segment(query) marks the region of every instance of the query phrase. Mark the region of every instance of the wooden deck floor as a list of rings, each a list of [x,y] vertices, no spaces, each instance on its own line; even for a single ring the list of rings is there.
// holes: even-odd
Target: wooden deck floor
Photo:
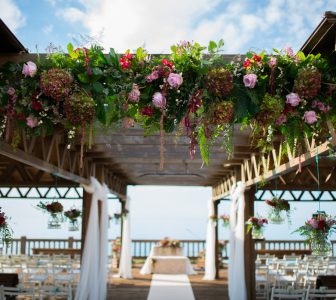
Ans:
[[[116,278],[113,278],[108,291],[108,299],[127,300],[147,300],[148,295],[151,283],[151,275],[139,275],[140,266],[133,269],[133,274],[134,278],[132,280]],[[224,300],[228,299],[227,290],[227,269],[220,269],[220,279],[213,281],[206,281],[202,280],[204,273],[199,271],[197,275],[189,276],[189,277],[196,300]]]

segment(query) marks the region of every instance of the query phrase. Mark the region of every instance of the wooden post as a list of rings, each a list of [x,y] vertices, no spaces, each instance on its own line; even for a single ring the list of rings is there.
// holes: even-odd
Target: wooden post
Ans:
[[[27,239],[26,236],[22,236],[20,240],[20,254],[24,254],[22,255],[26,254],[26,243]]]
[[[251,234],[246,234],[244,242],[245,272],[245,280],[247,292],[247,299],[252,300],[256,298],[255,289],[255,263],[256,255],[254,242],[252,238]],[[254,204],[255,188],[253,187],[245,191],[245,201],[244,218],[246,222],[249,217],[254,215]]]
[[[218,279],[219,277],[219,259],[218,235],[218,221],[216,222],[215,235],[215,263],[216,273],[215,278]],[[214,209],[214,213],[218,218],[218,207],[219,201],[215,201],[214,203],[213,201]]]

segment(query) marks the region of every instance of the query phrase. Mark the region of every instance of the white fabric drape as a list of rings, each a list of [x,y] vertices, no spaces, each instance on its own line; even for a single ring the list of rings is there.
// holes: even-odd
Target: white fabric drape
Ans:
[[[212,199],[209,199],[208,204],[208,210],[209,216],[207,227],[206,243],[205,258],[205,274],[203,278],[203,280],[214,280],[216,276],[216,270],[215,243],[215,239],[216,221],[213,220],[209,217],[215,215],[214,214],[214,204]]]
[[[107,228],[107,222],[108,218],[107,209],[107,203],[108,189],[106,185],[102,186],[95,177],[91,177],[91,182],[89,186],[83,185],[85,191],[92,194],[91,205],[84,247],[81,264],[80,281],[76,293],[75,300],[102,300],[106,299],[107,281],[107,267],[108,255],[107,251],[108,247]],[[102,203],[101,218],[99,225],[98,204],[99,199]]]
[[[121,253],[120,258],[119,273],[118,275],[123,278],[133,278],[132,273],[132,252],[131,245],[130,224],[130,213],[126,213],[128,214],[122,218],[123,222],[122,242]],[[130,199],[127,197],[126,200],[125,207],[129,212],[129,205]]]
[[[237,182],[237,184],[232,188],[231,193],[230,223],[230,236],[229,243],[230,251],[229,255],[228,278],[229,298],[232,300],[240,299],[241,300],[246,300],[247,298],[245,279],[244,245],[245,230],[244,217],[244,211],[245,201],[244,197],[245,185],[241,182]]]

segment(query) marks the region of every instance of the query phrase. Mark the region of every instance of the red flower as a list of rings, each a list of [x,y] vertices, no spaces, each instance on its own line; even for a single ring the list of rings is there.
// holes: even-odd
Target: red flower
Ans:
[[[246,58],[244,63],[243,66],[245,68],[246,68],[250,67],[251,63],[251,61],[250,60]]]
[[[123,57],[121,57],[119,61],[121,65],[122,68],[124,69],[128,69],[130,67],[131,63],[128,59],[126,59]]]
[[[2,214],[1,212],[0,217],[0,226],[1,226],[5,225],[6,221],[6,219],[3,212]]]
[[[254,54],[252,58],[254,60],[258,62],[261,61],[261,56],[259,56],[256,54]]]
[[[126,53],[123,57],[131,61],[133,59],[133,55],[129,53]]]
[[[166,59],[163,59],[162,62],[162,64],[169,67],[170,68],[172,68],[174,64],[174,63]]]
[[[147,116],[149,117],[153,115],[154,111],[154,108],[152,107],[145,107],[141,109],[140,112],[142,115]]]
[[[40,111],[42,109],[42,105],[39,101],[33,100],[32,101],[32,106],[33,110]]]
[[[17,116],[18,119],[21,120],[26,120],[26,117],[21,111]]]
[[[318,229],[322,230],[322,228],[323,230],[326,224],[325,220],[319,220],[318,223]]]

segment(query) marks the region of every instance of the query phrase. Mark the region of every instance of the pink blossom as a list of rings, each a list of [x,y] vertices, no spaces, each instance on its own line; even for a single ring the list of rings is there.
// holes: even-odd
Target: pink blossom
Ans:
[[[149,82],[151,82],[157,79],[158,79],[159,75],[159,72],[157,71],[153,71],[150,75],[146,77],[146,81]]]
[[[294,107],[300,105],[298,104],[302,101],[301,100],[298,94],[294,93],[291,93],[286,96],[286,103],[289,104]]]
[[[126,117],[122,119],[122,127],[125,128],[129,128],[134,126],[134,120],[132,118]]]
[[[271,68],[276,66],[277,62],[277,58],[275,57],[271,57],[268,62],[268,64]]]
[[[23,65],[22,74],[26,76],[25,77],[29,76],[30,77],[34,77],[37,71],[37,67],[35,63],[30,61],[29,61]]]
[[[26,119],[26,123],[28,127],[29,126],[31,128],[33,128],[37,126],[38,124],[38,120],[37,118],[30,115],[30,117],[29,115]]]
[[[257,82],[257,75],[253,74],[246,74],[248,75],[244,75],[243,80],[245,87],[252,88],[250,89],[254,88]]]
[[[7,94],[10,96],[14,96],[16,91],[15,90],[13,87],[9,87],[7,91]]]
[[[308,222],[307,222],[312,228],[317,229],[318,227],[318,221],[316,219],[312,218],[313,219],[308,220]]]
[[[276,125],[281,125],[287,122],[287,117],[286,115],[282,113],[277,119],[276,121]]]
[[[137,84],[133,84],[133,88],[131,92],[128,95],[128,100],[130,100],[132,102],[139,102],[140,98],[140,92],[139,88]]]
[[[166,100],[164,96],[159,92],[155,92],[157,93],[154,93],[152,101],[154,106],[158,108],[164,108],[166,104]]]
[[[263,226],[264,222],[263,219],[258,219],[258,222],[257,222],[259,226]]]
[[[292,57],[296,56],[295,55],[293,49],[290,47],[285,47],[284,50],[287,55],[287,56]]]
[[[183,77],[179,74],[174,73],[170,73],[168,77],[167,81],[171,87],[176,88],[178,88],[183,82]]]
[[[326,113],[331,109],[329,105],[326,106],[323,102],[319,101],[316,101],[316,100],[312,102],[312,108],[318,108],[321,112]]]
[[[312,124],[316,122],[317,122],[317,116],[315,111],[306,111],[304,114],[304,121],[308,124]]]

